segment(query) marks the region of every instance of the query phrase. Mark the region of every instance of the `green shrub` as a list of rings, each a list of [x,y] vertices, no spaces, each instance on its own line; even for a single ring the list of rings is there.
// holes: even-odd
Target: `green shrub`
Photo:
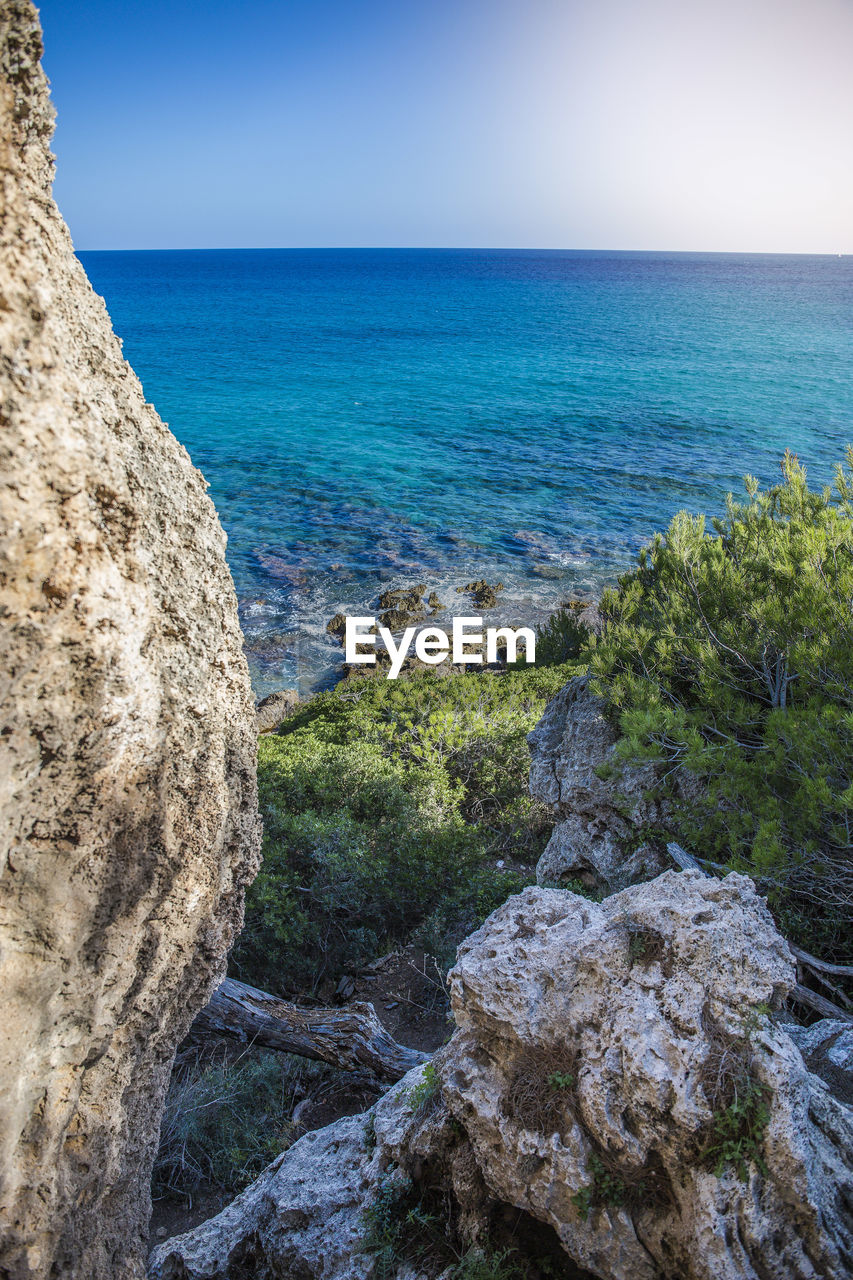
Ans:
[[[517,1259],[515,1250],[507,1249],[496,1252],[490,1252],[480,1247],[474,1246],[467,1251],[452,1270],[452,1280],[523,1280],[524,1270]]]
[[[516,870],[501,872],[493,865],[498,857],[533,868],[550,830],[549,815],[527,795],[529,755],[525,740],[547,703],[577,668],[559,667],[440,677],[428,674],[403,681],[348,681],[314,699],[284,723],[279,734],[260,737],[258,773],[264,828],[264,865],[247,895],[245,927],[232,956],[232,972],[248,982],[284,993],[313,991],[409,937],[428,918],[448,936],[463,925],[474,928],[508,896],[533,878]]]
[[[623,1180],[607,1168],[599,1156],[593,1153],[588,1160],[587,1169],[592,1181],[573,1194],[571,1199],[583,1221],[587,1221],[592,1209],[600,1205],[617,1208],[624,1204],[627,1194],[627,1189]]]
[[[741,1181],[748,1179],[748,1165],[753,1162],[764,1175],[767,1171],[761,1153],[764,1135],[770,1119],[769,1092],[760,1082],[748,1076],[731,1101],[714,1116],[710,1135],[702,1153],[703,1161],[713,1170],[715,1177],[721,1177],[727,1165],[733,1165]]]
[[[553,666],[577,659],[590,644],[592,640],[590,629],[578,616],[578,609],[570,604],[561,607],[552,614],[550,618],[536,629],[536,665],[541,666]]]
[[[602,598],[604,635],[588,652],[595,685],[621,731],[620,759],[659,761],[664,788],[685,771],[702,783],[693,800],[676,805],[674,822],[680,841],[698,856],[753,874],[765,891],[781,925],[806,947],[825,955],[850,955],[849,917],[853,891],[850,851],[853,805],[853,451],[848,452],[846,467],[838,467],[834,491],[810,492],[802,466],[786,452],[781,483],[762,493],[752,477],[746,477],[747,502],[729,498],[725,515],[707,531],[704,518],[681,512],[641,555],[638,567]]]
[[[434,1065],[428,1062],[424,1067],[421,1080],[406,1091],[406,1100],[413,1113],[424,1113],[438,1099],[440,1092],[440,1082],[437,1071]]]
[[[286,1149],[297,1136],[289,1118],[307,1080],[334,1073],[331,1069],[290,1056],[267,1053],[243,1055],[237,1062],[193,1063],[178,1067],[172,1077],[162,1119],[160,1143],[153,1174],[152,1190],[155,1197],[167,1195],[191,1197],[194,1190],[205,1183],[236,1191],[248,1185],[278,1153]]]
[[[361,1249],[373,1257],[374,1264],[373,1273],[379,1280],[390,1280],[405,1266],[436,1275],[458,1256],[450,1241],[449,1225],[430,1198],[398,1171],[396,1175],[386,1174],[363,1213],[364,1233]]]
[[[731,1034],[706,1014],[706,1032],[709,1044],[708,1054],[698,1075],[712,1116],[700,1145],[699,1161],[719,1178],[728,1166],[733,1165],[741,1181],[747,1181],[750,1163],[766,1176],[766,1168],[761,1154],[763,1141],[770,1118],[771,1089],[759,1078],[754,1051],[754,1038],[771,1011],[765,1003],[759,1003],[745,1012],[741,1034]]]
[[[411,934],[411,939],[436,960],[443,978],[455,962],[457,948],[460,941],[478,929],[490,915],[510,897],[521,892],[526,887],[536,883],[535,864],[522,869],[500,869],[490,861],[475,868],[461,890],[441,899]]]
[[[452,1202],[435,1186],[428,1188],[415,1184],[398,1170],[385,1175],[363,1213],[364,1232],[361,1249],[373,1257],[373,1274],[380,1280],[388,1280],[406,1270],[426,1276],[446,1275],[449,1280],[523,1280],[561,1274],[549,1262],[538,1257],[527,1258],[514,1247],[499,1249],[489,1240],[468,1247],[459,1236]],[[544,1233],[548,1230],[536,1224]]]

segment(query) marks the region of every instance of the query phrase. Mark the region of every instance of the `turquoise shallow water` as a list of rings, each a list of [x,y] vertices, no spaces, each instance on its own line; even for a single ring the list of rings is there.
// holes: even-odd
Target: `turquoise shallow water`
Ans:
[[[384,586],[424,581],[457,611],[471,612],[452,589],[472,576],[499,577],[507,587],[502,616],[535,620],[572,590],[595,590],[630,563],[638,548],[680,508],[716,510],[747,470],[770,482],[786,445],[798,451],[815,481],[826,481],[853,433],[853,258],[517,251],[247,250],[80,253],[93,285],[104,296],[128,357],[150,398],[205,474],[225,528],[255,686],[261,692],[298,681],[305,692],[333,679],[341,651],[325,637],[324,624],[337,609],[370,614]]]

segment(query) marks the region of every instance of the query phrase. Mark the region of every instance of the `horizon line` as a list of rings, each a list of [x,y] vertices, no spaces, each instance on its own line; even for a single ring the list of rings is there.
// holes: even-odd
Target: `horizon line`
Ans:
[[[158,252],[167,253],[192,252],[374,252],[523,253],[648,254],[728,256],[818,257],[841,258],[853,255],[853,251],[843,251],[727,249],[695,249],[584,247],[448,245],[220,245],[216,246],[139,246],[116,248],[92,248],[74,247],[74,253]]]

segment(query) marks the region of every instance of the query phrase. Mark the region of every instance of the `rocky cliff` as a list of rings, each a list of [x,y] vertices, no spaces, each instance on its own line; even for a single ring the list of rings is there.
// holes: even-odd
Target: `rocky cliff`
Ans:
[[[40,63],[41,41],[36,12],[27,0],[0,2],[0,389],[0,617],[3,626],[0,665],[0,983],[3,1031],[0,1053],[0,1276],[112,1279],[142,1275],[150,1171],[174,1046],[224,970],[224,955],[241,921],[243,887],[255,870],[258,854],[254,714],[223,534],[200,473],[148,403],[114,336],[103,301],[92,292],[51,196],[53,115]]]

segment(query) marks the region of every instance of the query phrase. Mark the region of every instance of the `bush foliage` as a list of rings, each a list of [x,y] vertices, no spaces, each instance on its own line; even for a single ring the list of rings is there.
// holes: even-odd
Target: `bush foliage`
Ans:
[[[603,597],[604,637],[588,651],[594,682],[622,731],[618,751],[623,760],[653,759],[661,763],[664,784],[687,771],[702,783],[696,798],[675,808],[679,839],[698,856],[748,872],[759,881],[784,929],[804,945],[826,955],[849,954],[853,874],[850,857],[853,792],[853,450],[837,469],[834,489],[809,490],[804,469],[789,452],[783,458],[781,482],[762,492],[753,477],[746,477],[746,502],[729,498],[725,514],[706,529],[705,519],[682,512],[641,554],[638,567]]]
[[[510,894],[533,880],[532,871],[550,827],[546,812],[530,800],[527,790],[529,755],[525,739],[546,704],[576,669],[565,666],[439,676],[428,674],[401,681],[352,680],[316,697],[283,725],[280,733],[259,740],[259,786],[264,825],[264,864],[247,896],[246,925],[232,958],[232,970],[244,980],[283,993],[315,991],[345,971],[408,939],[420,924],[438,946],[457,928],[473,929]],[[499,858],[513,866],[502,871],[494,867]]]
[[[152,1187],[154,1197],[181,1196],[190,1201],[197,1187],[211,1184],[235,1192],[252,1182],[275,1156],[288,1147],[299,1135],[290,1122],[290,1114],[309,1081],[334,1073],[331,1068],[287,1055],[247,1053],[236,1061],[178,1063],[170,1084],[161,1125],[160,1145],[154,1168]]]
[[[578,602],[569,602],[556,610],[546,622],[537,627],[536,650],[536,663],[541,666],[557,665],[578,658],[588,645],[591,637],[590,628],[580,619]]]

